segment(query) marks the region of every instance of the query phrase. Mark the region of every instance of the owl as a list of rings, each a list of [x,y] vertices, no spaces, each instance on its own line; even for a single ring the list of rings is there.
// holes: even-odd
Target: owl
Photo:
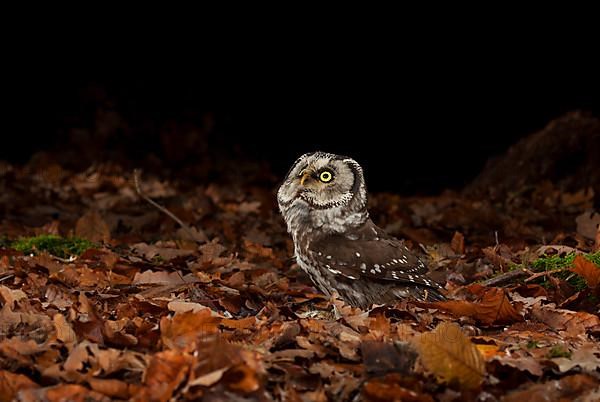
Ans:
[[[403,298],[432,301],[446,299],[440,291],[442,287],[426,275],[428,271],[424,263],[399,240],[387,234],[371,221],[367,208],[367,192],[362,167],[352,158],[322,152],[304,154],[294,163],[277,193],[278,205],[293,240],[297,263],[310,277],[317,288],[330,297],[335,291],[348,304],[365,309],[374,304],[384,304]]]

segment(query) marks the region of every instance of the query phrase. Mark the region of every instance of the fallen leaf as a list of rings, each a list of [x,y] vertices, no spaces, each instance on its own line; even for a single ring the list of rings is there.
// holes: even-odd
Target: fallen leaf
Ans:
[[[46,287],[45,297],[47,305],[52,305],[60,310],[64,310],[72,306],[76,299],[76,298],[62,288],[53,284],[51,284]]]
[[[244,242],[244,249],[248,252],[250,256],[262,258],[272,259],[276,257],[273,252],[273,249],[250,241],[245,239]]]
[[[573,351],[570,357],[553,358],[552,362],[556,364],[559,368],[560,372],[566,372],[576,367],[580,367],[583,371],[594,375],[600,367],[600,349],[597,344],[588,342]]]
[[[578,254],[574,259],[572,268],[570,270],[576,273],[584,278],[588,286],[593,289],[597,287],[600,282],[600,267],[588,260],[584,257]]]
[[[404,378],[398,378],[396,373],[380,378],[371,379],[363,384],[361,391],[361,400],[372,401],[390,401],[423,402],[434,402],[433,397],[427,394],[419,385],[410,382],[406,385],[402,384]]]
[[[111,236],[109,227],[97,210],[90,210],[78,219],[75,230],[75,235],[78,237],[83,238],[96,243],[104,242],[106,243],[110,241]]]
[[[246,364],[242,363],[231,368],[224,374],[224,381],[228,388],[241,393],[246,394],[257,391],[261,385],[261,381],[256,371]]]
[[[459,231],[455,232],[451,240],[450,246],[453,251],[457,254],[464,254],[465,250],[464,239],[463,233],[462,235]]]
[[[565,331],[569,336],[576,337],[587,332],[586,331],[592,328],[600,328],[600,318],[596,315],[584,312],[576,312],[569,310],[556,308],[554,304],[543,305],[535,304],[531,310],[531,317],[557,331]]]
[[[188,377],[193,359],[191,355],[172,350],[169,350],[157,353],[152,356],[144,375],[144,383],[146,386],[136,395],[131,399],[134,401],[149,401],[147,400],[166,402],[172,399],[174,390],[178,388]]]
[[[18,289],[13,290],[3,285],[0,285],[0,298],[4,305],[8,306],[12,309],[14,305],[14,302],[27,298],[27,295],[22,290]]]
[[[361,343],[361,353],[366,371],[374,375],[381,375],[393,371],[397,371],[406,374],[410,373],[415,362],[417,355],[416,351],[407,343],[400,344],[398,347],[389,343],[376,341],[365,341]]]
[[[194,350],[200,343],[218,332],[217,326],[219,319],[212,316],[211,311],[206,309],[195,312],[191,312],[177,313],[173,318],[163,317],[160,321],[161,338],[164,345],[171,349]]]
[[[5,370],[0,370],[0,402],[9,402],[17,399],[17,394],[20,390],[37,388],[40,386],[24,375],[12,373]]]
[[[180,285],[186,283],[183,279],[180,273],[176,272],[158,271],[154,271],[148,270],[141,273],[136,273],[132,281],[133,285],[151,284],[158,285]]]
[[[221,317],[219,314],[211,310],[210,308],[199,303],[189,302],[178,300],[173,300],[167,304],[168,309],[176,313],[180,313],[191,312],[196,313],[203,310],[208,310],[211,314],[211,316],[216,317]]]
[[[492,361],[497,361],[500,365],[508,366],[516,369],[520,371],[527,371],[533,375],[539,377],[543,376],[543,367],[538,360],[530,356],[495,356]]]
[[[576,217],[577,233],[591,240],[594,240],[598,231],[600,227],[600,214],[596,212],[592,211],[591,212],[587,211]]]
[[[93,390],[112,398],[121,399],[129,399],[131,395],[130,388],[129,384],[120,380],[114,379],[107,379],[91,378],[87,380],[87,381],[90,386]]]
[[[220,369],[215,370],[211,372],[198,377],[188,383],[189,386],[195,386],[199,385],[203,386],[208,387],[220,381],[224,373],[231,367],[227,366]]]
[[[56,331],[56,335],[57,339],[66,344],[71,345],[77,342],[77,337],[75,332],[69,323],[68,323],[63,315],[58,313],[54,315],[53,320]]]
[[[462,388],[471,389],[477,388],[482,382],[485,371],[485,362],[477,348],[462,332],[458,325],[444,322],[438,325],[434,331],[428,333],[424,333],[417,337],[416,343],[422,363],[426,369],[434,374],[441,381],[458,383]]]
[[[66,401],[73,402],[110,402],[111,399],[95,391],[90,390],[81,385],[73,384],[62,384],[54,386],[36,389],[30,389],[23,391],[19,394],[19,400],[25,402],[43,401],[52,402],[62,402]]]
[[[505,290],[498,288],[484,288],[484,294],[478,302],[472,302],[464,300],[455,300],[427,303],[417,303],[426,307],[437,308],[451,313],[456,316],[464,316],[471,317],[486,325],[511,323],[518,321],[523,321],[523,318],[512,305],[506,294]]]
[[[524,389],[510,392],[501,400],[504,402],[521,402],[526,401],[530,402],[555,401],[572,401],[576,400],[587,401],[585,400],[594,401],[594,399],[583,399],[586,393],[591,392],[598,386],[598,381],[592,377],[584,374],[577,374],[557,380],[553,380],[538,384],[530,384]]]
[[[179,257],[189,256],[194,254],[194,250],[188,250],[166,247],[158,247],[154,245],[149,245],[145,243],[140,243],[133,245],[134,251],[148,260],[151,260],[157,256],[161,258],[165,261],[169,261]]]
[[[201,261],[205,262],[209,262],[219,257],[227,249],[223,245],[219,244],[218,239],[214,238],[211,242],[199,246],[199,250],[201,253]]]
[[[249,316],[249,317],[238,319],[229,319],[225,318],[221,320],[221,325],[222,325],[228,328],[237,329],[246,329],[251,327],[255,325],[257,321],[255,316]]]

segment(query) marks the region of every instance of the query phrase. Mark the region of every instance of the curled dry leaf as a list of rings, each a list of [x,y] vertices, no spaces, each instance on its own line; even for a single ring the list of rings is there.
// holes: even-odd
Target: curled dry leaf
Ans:
[[[485,371],[485,362],[476,346],[462,332],[458,325],[449,323],[440,323],[433,332],[424,333],[417,337],[416,343],[422,363],[426,369],[434,374],[439,380],[451,383],[455,382],[465,389],[475,389],[481,384]]]
[[[13,308],[14,302],[27,298],[27,295],[22,290],[18,289],[11,289],[3,285],[0,285],[0,298],[4,306],[5,305],[10,306],[11,310]]]
[[[418,304],[426,307],[437,308],[451,313],[456,316],[462,317],[464,316],[471,317],[486,325],[493,325],[504,324],[523,321],[523,318],[511,303],[506,294],[505,290],[498,288],[484,289],[483,295],[480,300],[476,302],[472,302],[464,300],[453,300],[429,303],[420,303]]]
[[[114,379],[107,379],[91,378],[87,381],[92,390],[93,390],[112,398],[121,399],[129,399],[131,395],[135,388],[124,382],[120,380]]]
[[[56,331],[56,336],[58,340],[70,346],[77,342],[77,336],[70,324],[66,321],[65,317],[61,314],[58,313],[54,315],[53,320]]]
[[[144,383],[146,386],[131,400],[136,401],[162,401],[167,402],[172,398],[174,390],[176,389],[187,379],[193,360],[191,355],[175,351],[168,350],[153,355],[144,374]]]
[[[221,319],[213,317],[210,310],[205,309],[197,312],[190,311],[176,314],[173,318],[163,317],[160,322],[161,338],[164,345],[171,349],[194,350],[201,342],[214,335],[219,331],[217,325]]]
[[[578,254],[574,259],[571,271],[576,273],[584,278],[588,286],[593,289],[597,287],[600,282],[600,267],[588,260],[584,257]]]

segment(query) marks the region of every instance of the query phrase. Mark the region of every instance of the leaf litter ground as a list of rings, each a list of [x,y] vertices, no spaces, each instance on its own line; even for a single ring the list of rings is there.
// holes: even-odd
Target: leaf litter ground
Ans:
[[[45,165],[0,166],[2,233],[0,258],[0,400],[97,400],[318,401],[335,400],[401,401],[521,400],[596,400],[600,397],[599,240],[595,215],[589,212],[595,195],[590,188],[565,194],[547,182],[499,201],[447,192],[435,197],[403,197],[391,194],[373,194],[370,207],[373,219],[392,234],[402,238],[429,263],[434,275],[448,289],[449,301],[434,303],[403,301],[364,312],[318,294],[292,259],[293,246],[275,206],[275,180],[260,178],[203,183],[148,174],[140,178],[140,189],[190,226],[185,229],[137,195],[132,174],[113,163],[100,164],[82,172],[71,172],[49,162]]]

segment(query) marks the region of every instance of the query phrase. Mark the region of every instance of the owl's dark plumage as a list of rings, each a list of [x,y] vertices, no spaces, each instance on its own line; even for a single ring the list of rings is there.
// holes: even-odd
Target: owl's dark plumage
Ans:
[[[442,286],[426,276],[428,269],[400,240],[388,235],[370,220],[367,209],[367,194],[362,169],[358,163],[350,158],[332,154],[317,152],[301,156],[292,167],[278,193],[279,207],[294,241],[297,262],[324,294],[331,295],[334,289],[347,303],[366,309],[371,305],[389,303],[401,298],[412,298],[420,300],[443,300],[444,296],[439,291]]]

